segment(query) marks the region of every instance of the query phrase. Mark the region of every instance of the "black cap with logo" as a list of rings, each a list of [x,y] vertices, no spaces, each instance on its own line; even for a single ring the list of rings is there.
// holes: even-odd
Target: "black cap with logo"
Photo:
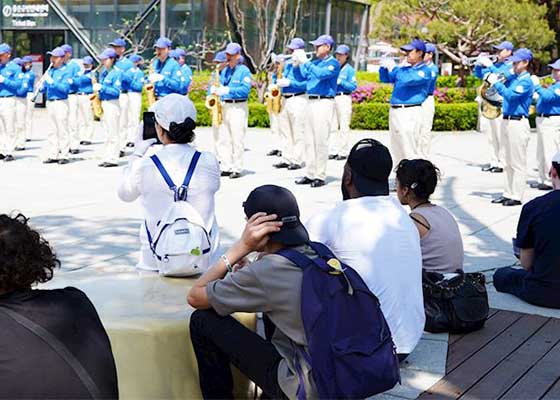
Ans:
[[[348,163],[352,171],[352,179],[359,192],[363,195],[376,195],[389,194],[389,178],[393,165],[392,158],[389,151],[386,146],[374,139],[362,139],[353,146],[348,157]]]

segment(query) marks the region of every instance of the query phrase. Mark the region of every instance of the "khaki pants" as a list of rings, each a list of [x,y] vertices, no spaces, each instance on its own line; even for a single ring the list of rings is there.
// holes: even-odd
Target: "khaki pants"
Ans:
[[[556,152],[560,151],[560,116],[554,116],[550,117],[537,117],[537,156],[539,175],[539,182],[551,185],[551,180],[549,174],[552,162],[552,158]]]
[[[45,159],[66,159],[69,157],[70,141],[68,126],[69,112],[68,114],[69,104],[68,100],[59,100],[55,101],[47,101],[46,105],[49,118],[52,125],[48,135],[47,153]]]
[[[328,146],[332,120],[332,116],[334,112],[334,99],[309,99],[308,102],[306,125],[307,153],[306,159],[307,169],[307,177],[311,179],[316,179],[325,180],[328,157]]]
[[[128,119],[129,121],[129,100],[128,93],[121,93],[119,97],[120,116],[119,121],[119,149],[122,150],[125,148],[128,135],[129,124]]]
[[[418,156],[424,159],[429,159],[430,157],[432,137],[432,130],[435,111],[435,102],[433,96],[428,96],[422,104],[421,111],[422,115],[422,119],[421,126],[417,139],[417,146]]]
[[[68,126],[70,141],[70,149],[78,149],[80,140],[80,133],[78,129],[78,107],[79,95],[75,94],[69,94],[68,99]]]
[[[91,106],[90,95],[85,94],[81,95],[77,95],[78,99],[78,130],[80,134],[80,141],[87,141],[91,142],[93,140],[94,132],[94,119],[92,110]]]
[[[487,136],[490,150],[490,167],[503,167],[503,149],[501,146],[501,138],[502,136],[500,131],[502,126],[502,115],[495,119],[488,119],[481,114],[480,115],[480,131]]]
[[[33,96],[33,93],[28,93],[27,95],[26,118],[26,140],[30,140],[32,138],[33,132],[33,116],[34,112],[35,104],[32,100]]]
[[[335,112],[333,113],[332,130],[332,154],[343,156],[347,156],[350,149],[350,127],[352,112],[352,99],[351,95],[337,95],[335,98]]]
[[[27,98],[15,97],[15,127],[17,139],[16,142],[16,147],[21,148],[25,147],[26,137],[26,131],[27,109]]]
[[[224,101],[222,110],[223,112],[223,122],[219,129],[218,152],[221,163],[221,167],[223,171],[238,172],[242,172],[243,166],[244,146],[248,120],[248,106],[247,102],[233,103],[225,103]]]
[[[282,99],[282,108],[278,118],[278,123],[280,136],[284,138],[284,143],[283,156],[289,163],[301,165],[304,160],[306,130],[306,125],[308,101],[305,95],[301,95]]]
[[[121,136],[119,131],[120,127],[120,112],[119,100],[107,100],[102,102],[102,106],[104,111],[101,120],[102,126],[105,133],[107,135],[102,157],[103,162],[118,163],[119,155],[121,148]]]
[[[525,118],[521,120],[502,120],[500,141],[504,151],[503,166],[504,164],[504,183],[505,187],[503,196],[510,199],[521,201],[526,187],[527,167],[527,148],[529,140],[530,129],[528,119]]]
[[[416,139],[422,123],[422,109],[419,105],[415,107],[399,108],[390,108],[389,115],[389,125],[391,144],[391,153],[393,161],[395,167],[402,159],[413,159],[418,157],[418,152],[416,146]]]
[[[13,155],[17,141],[17,135],[15,129],[16,101],[14,97],[4,97],[0,99],[0,154],[7,155]]]
[[[127,138],[126,142],[134,143],[137,134],[140,121],[140,115],[142,104],[142,94],[135,92],[128,92],[128,115]]]

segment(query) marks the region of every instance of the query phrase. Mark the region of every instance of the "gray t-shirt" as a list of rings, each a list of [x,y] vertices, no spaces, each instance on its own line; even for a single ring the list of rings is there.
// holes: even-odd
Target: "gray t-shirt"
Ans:
[[[277,327],[272,339],[272,343],[282,357],[278,369],[278,384],[289,399],[296,399],[299,381],[294,364],[294,359],[298,360],[302,368],[305,382],[305,388],[308,398],[318,398],[318,394],[314,386],[311,374],[311,367],[299,353],[294,345],[307,346],[301,314],[301,304],[302,270],[286,258],[273,254],[269,254],[240,270],[225,276],[222,280],[214,281],[207,286],[207,291],[209,303],[219,315],[225,316],[235,312],[264,312]],[[294,248],[311,257],[316,257],[315,253],[307,246],[302,246]]]

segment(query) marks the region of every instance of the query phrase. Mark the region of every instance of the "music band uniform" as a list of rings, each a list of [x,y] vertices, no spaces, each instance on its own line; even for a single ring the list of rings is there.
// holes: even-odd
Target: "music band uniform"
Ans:
[[[137,54],[129,55],[129,59],[134,65],[123,74],[128,83],[128,115],[127,122],[128,124],[125,131],[127,145],[134,142],[137,132],[141,109],[142,107],[142,92],[144,84],[147,82],[145,78],[144,73],[138,66],[143,62],[143,58]]]
[[[90,97],[93,93],[92,80],[92,74],[96,73],[92,69],[93,65],[93,61],[92,57],[87,56],[82,59],[84,67],[88,67],[84,71],[80,71],[76,79],[77,85],[78,111],[78,130],[80,134],[80,144],[83,145],[92,144],[94,133],[94,119],[91,107]]]
[[[20,75],[21,69],[14,63],[9,61],[5,64],[0,64],[0,150],[1,160],[10,161],[14,159],[13,155],[17,142],[17,138],[15,130],[15,96],[17,91],[21,84]],[[0,44],[0,54],[11,54],[11,48],[6,44]]]
[[[27,90],[26,108],[25,117],[25,127],[24,140],[23,144],[18,147],[25,147],[25,141],[30,140],[32,136],[33,130],[33,124],[34,102],[32,102],[35,85],[35,74],[31,67],[32,66],[33,58],[28,55],[21,58],[24,66],[24,79],[23,86],[25,86]]]
[[[26,136],[27,100],[28,87],[29,83],[28,84],[29,75],[24,72],[23,61],[21,58],[15,58],[11,61],[20,67],[19,78],[21,80],[21,84],[16,93],[15,99],[16,103],[15,126],[17,139],[16,144],[16,151],[23,150],[25,149]]]
[[[172,93],[180,93],[182,88],[182,72],[179,63],[174,59],[169,56],[162,62],[159,58],[154,61],[153,66],[154,71],[157,80],[153,82],[155,90],[156,98],[164,97]],[[167,38],[162,37],[157,40],[154,47],[159,48],[171,48],[172,42]]]
[[[430,72],[430,79],[427,90],[427,95],[426,99],[422,104],[422,122],[417,142],[418,156],[424,159],[429,159],[431,150],[432,133],[433,121],[435,113],[435,108],[434,91],[435,91],[438,74],[438,67],[431,61],[424,63]],[[435,45],[427,42],[426,47],[426,52],[435,55],[437,51]]]
[[[74,60],[69,59],[65,62],[68,78],[69,87],[68,100],[68,129],[70,144],[70,153],[76,154],[79,152],[80,134],[78,127],[78,95],[76,94],[78,89],[76,81],[81,71],[80,65]],[[65,57],[67,58],[72,56],[73,50],[71,46],[67,44],[61,46],[65,53]]]

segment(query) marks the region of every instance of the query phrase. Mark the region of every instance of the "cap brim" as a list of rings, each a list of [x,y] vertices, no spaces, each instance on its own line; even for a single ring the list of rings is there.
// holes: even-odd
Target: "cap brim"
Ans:
[[[369,179],[364,177],[356,173],[352,173],[352,179],[354,184],[358,190],[362,195],[378,195],[384,193],[389,194],[389,185],[388,178],[385,182]]]
[[[560,63],[554,63],[552,64],[548,64],[548,68],[549,67],[556,70],[560,70]]]
[[[524,61],[524,59],[518,57],[512,56],[507,59],[508,62],[515,62]]]
[[[414,47],[410,45],[403,45],[405,46],[401,46],[400,49],[404,51],[410,51],[414,50]]]
[[[321,42],[321,41],[316,41],[316,40],[308,42],[314,46],[319,46],[323,44],[326,44]]]
[[[295,246],[304,244],[309,242],[309,235],[306,229],[301,222],[299,222],[290,226],[283,226],[279,232],[276,232],[270,235],[270,238],[274,241],[281,243],[287,246]]]
[[[346,51],[336,51],[335,54],[348,55],[348,52]]]

